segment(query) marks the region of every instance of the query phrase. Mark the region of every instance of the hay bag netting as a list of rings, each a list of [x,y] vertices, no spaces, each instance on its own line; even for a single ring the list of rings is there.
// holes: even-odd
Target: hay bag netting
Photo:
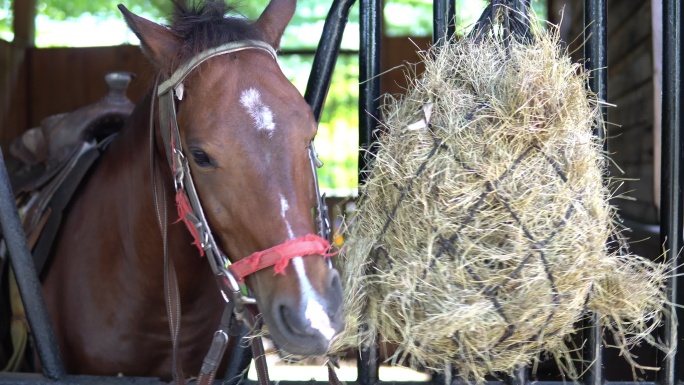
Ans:
[[[480,381],[490,373],[510,373],[519,365],[530,364],[546,353],[554,357],[566,374],[577,377],[568,340],[580,320],[595,311],[629,358],[628,347],[642,340],[658,345],[649,333],[661,322],[666,302],[663,286],[669,267],[629,254],[616,223],[616,209],[609,204],[610,190],[603,180],[608,160],[592,130],[601,119],[597,97],[586,90],[587,74],[559,47],[557,32],[551,25],[548,32],[534,27],[534,41],[526,43],[511,38],[507,45],[496,35],[452,41],[423,54],[425,72],[411,81],[405,97],[388,99],[383,109],[384,130],[354,217],[348,222],[342,265],[347,329],[340,338],[337,346],[363,346],[376,338],[399,345],[393,361],[442,371],[449,362],[459,378]]]

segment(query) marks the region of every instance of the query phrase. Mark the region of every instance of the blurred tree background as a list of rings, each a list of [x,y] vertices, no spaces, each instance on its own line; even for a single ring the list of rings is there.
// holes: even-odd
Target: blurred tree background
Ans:
[[[342,45],[342,52],[337,63],[316,139],[317,150],[325,165],[319,172],[321,186],[331,196],[350,196],[356,194],[357,179],[358,123],[358,90],[359,8],[358,2],[352,8]],[[37,0],[36,47],[67,47],[100,46],[124,44],[139,44],[138,40],[127,28],[116,6],[121,2],[135,13],[163,24],[172,9],[171,0]],[[282,40],[280,62],[284,72],[300,91],[304,93],[313,59],[330,3],[318,0],[299,0],[296,13]],[[432,32],[433,13],[431,0],[384,0],[384,34],[391,37],[414,36],[430,36]],[[465,32],[479,16],[488,2],[484,0],[456,0],[456,28],[459,33]],[[12,41],[11,0],[0,0],[0,39]],[[257,18],[269,0],[237,0],[234,5],[245,17]],[[534,0],[535,11],[543,17],[546,13],[545,1]]]

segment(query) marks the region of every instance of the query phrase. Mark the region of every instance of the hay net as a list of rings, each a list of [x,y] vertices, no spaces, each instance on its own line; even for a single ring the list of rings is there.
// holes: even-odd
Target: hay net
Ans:
[[[538,28],[533,20],[530,38],[505,40],[497,32],[450,42],[423,53],[424,74],[410,77],[406,96],[386,98],[383,113],[384,125],[357,210],[345,233],[345,252],[341,259],[347,328],[337,342],[337,348],[366,346],[378,338],[398,346],[391,361],[442,372],[450,363],[456,376],[468,381],[483,381],[486,375],[511,373],[519,366],[533,363],[545,354],[554,357],[563,372],[572,378],[578,377],[568,341],[581,319],[595,311],[634,367],[639,367],[627,350],[642,339],[665,350],[650,335],[662,319],[666,301],[663,287],[668,267],[630,254],[616,221],[616,209],[609,203],[611,181],[606,181],[607,157],[592,130],[603,126],[597,96],[586,90],[587,74],[560,47],[556,27]]]

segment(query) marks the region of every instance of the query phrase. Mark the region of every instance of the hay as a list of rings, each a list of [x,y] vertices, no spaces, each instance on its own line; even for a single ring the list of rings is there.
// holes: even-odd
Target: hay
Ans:
[[[441,371],[451,362],[456,376],[469,381],[483,381],[486,374],[511,373],[517,366],[531,363],[545,353],[553,356],[569,377],[578,377],[567,341],[580,320],[596,311],[629,359],[628,348],[643,339],[657,345],[649,335],[662,319],[666,301],[664,290],[667,267],[630,254],[616,225],[616,209],[609,203],[610,191],[603,179],[607,172],[607,158],[591,129],[598,123],[603,128],[597,97],[586,90],[587,74],[559,47],[557,32],[552,26],[549,32],[535,30],[535,42],[528,45],[511,40],[508,51],[500,39],[489,37],[480,42],[464,39],[424,53],[425,73],[411,80],[405,97],[387,97],[384,108],[385,128],[353,221],[348,226],[342,263],[347,328],[336,344],[339,348],[369,344],[376,335],[399,346],[392,362]]]

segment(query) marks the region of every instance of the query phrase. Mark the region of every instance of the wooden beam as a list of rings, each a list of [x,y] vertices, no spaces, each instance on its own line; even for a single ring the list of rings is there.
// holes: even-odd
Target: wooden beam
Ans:
[[[37,0],[14,0],[13,5],[13,22],[14,38],[13,43],[23,47],[31,47],[35,46],[35,30],[36,4]]]

